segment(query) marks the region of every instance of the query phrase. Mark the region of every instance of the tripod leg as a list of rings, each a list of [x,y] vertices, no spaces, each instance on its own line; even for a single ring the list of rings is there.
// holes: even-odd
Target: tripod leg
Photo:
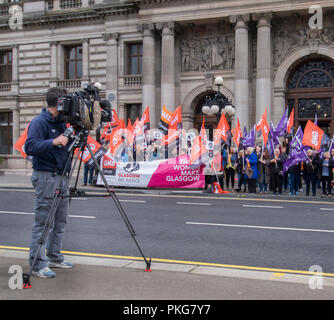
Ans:
[[[78,172],[75,183],[74,187],[74,191],[78,190],[77,189],[78,180],[80,172],[80,171],[82,164],[82,160],[83,150],[80,150],[78,154],[78,156],[81,152],[80,162],[79,163]]]
[[[93,160],[98,171],[109,194],[113,199],[123,219],[131,234],[135,235],[136,234],[134,229],[129,220],[121,204],[114,191],[110,187],[98,163],[95,156],[92,151],[89,145],[87,143],[87,147]]]
[[[112,190],[108,184],[96,158],[92,151],[91,147],[87,143],[87,148],[89,152],[102,179],[108,192],[112,197],[118,209],[120,214],[128,229],[136,245],[146,264],[146,268],[145,271],[150,273],[151,269],[151,257],[148,261],[147,259],[143,253],[135,237],[135,233],[133,228],[118,199],[114,191],[115,190]]]

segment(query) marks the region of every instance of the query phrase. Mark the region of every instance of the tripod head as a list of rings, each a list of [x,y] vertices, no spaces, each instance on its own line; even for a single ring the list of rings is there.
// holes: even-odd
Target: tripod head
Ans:
[[[87,143],[89,132],[84,126],[80,127],[75,127],[75,134],[72,135],[73,140],[71,144],[68,149],[68,152],[70,152],[75,149]]]

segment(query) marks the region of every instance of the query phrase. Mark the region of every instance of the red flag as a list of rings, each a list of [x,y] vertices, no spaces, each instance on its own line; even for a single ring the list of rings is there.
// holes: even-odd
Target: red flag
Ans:
[[[236,144],[239,149],[240,140],[242,136],[242,132],[240,126],[239,118],[237,118],[237,125],[233,130],[232,128],[233,140]]]
[[[208,157],[208,153],[206,148],[202,141],[202,137],[199,135],[200,136],[196,136],[193,142],[190,158],[190,165],[196,164],[194,165],[202,164],[206,162]]]
[[[141,121],[140,122],[142,126],[145,133],[149,130],[150,130],[150,121],[149,110],[149,106],[147,106],[145,111],[141,118]]]
[[[116,158],[120,156],[121,151],[124,144],[123,133],[123,128],[119,125],[115,130],[113,133],[112,137],[110,140],[110,153]]]
[[[308,120],[304,130],[304,134],[302,142],[303,145],[306,145],[318,150],[320,149],[321,145],[322,138],[324,134],[324,131],[317,126],[310,120]]]
[[[106,150],[105,148],[101,146],[98,142],[89,135],[88,134],[87,143],[90,147],[97,160],[97,161],[105,154]],[[91,156],[87,148],[86,146],[83,153],[83,154],[80,153],[79,158],[80,159],[82,155],[82,161],[88,164],[89,167],[95,164],[94,163],[93,159],[91,159]],[[77,155],[79,151],[79,148],[75,149],[75,154]]]
[[[132,124],[130,120],[131,119],[128,119],[127,130],[129,130],[132,134],[133,129]]]
[[[168,129],[168,134],[162,137],[161,142],[161,146],[169,146],[169,148],[174,147],[176,147],[177,143],[177,139],[179,138],[180,134],[179,130],[170,129],[169,131]]]
[[[265,118],[262,119],[262,124],[261,129],[263,138],[264,146],[268,145],[267,144],[269,131],[269,126],[267,122],[267,119]]]
[[[112,117],[110,122],[108,122],[104,128],[103,133],[102,131],[101,139],[105,139],[105,141],[109,141],[112,134],[113,129],[117,127],[119,123],[119,119],[115,110],[112,110]]]
[[[216,129],[214,137],[214,145],[218,145],[219,144],[221,139],[223,139],[225,143],[227,139],[227,133],[230,128],[227,120],[224,114],[222,112],[220,120]]]
[[[140,122],[138,118],[137,118],[133,126],[133,130],[132,131],[135,137],[136,137],[140,136],[144,134],[142,123]]]
[[[19,151],[22,156],[22,157],[26,158],[27,156],[26,152],[25,154],[25,150],[24,146],[27,139],[27,136],[29,124],[28,125],[13,147],[17,150]]]
[[[117,114],[115,110],[112,110],[112,118],[110,122],[110,126],[113,127],[117,127],[119,122],[119,119]]]
[[[161,114],[161,118],[159,124],[159,129],[161,129],[164,133],[165,134],[169,133],[168,132],[169,127],[171,119],[172,119],[173,113],[172,113],[163,105],[162,113]]]
[[[288,119],[287,126],[287,133],[290,133],[292,126],[293,128],[294,122],[294,108],[293,108]]]
[[[182,117],[181,106],[179,106],[174,112],[171,118],[170,122],[169,129],[173,129],[177,130],[178,129],[182,129]]]
[[[267,108],[266,108],[261,118],[257,124],[256,127],[256,132],[257,132],[262,129],[263,120],[267,118]]]
[[[202,126],[200,131],[200,135],[202,139],[202,141],[204,144],[205,145],[207,144],[207,140],[208,141],[206,132],[205,127],[205,119],[203,116]]]

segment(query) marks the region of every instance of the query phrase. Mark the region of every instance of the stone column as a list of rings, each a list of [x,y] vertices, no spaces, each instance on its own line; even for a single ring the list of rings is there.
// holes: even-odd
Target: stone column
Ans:
[[[82,79],[83,83],[85,83],[89,81],[89,38],[88,40],[87,38],[82,40]]]
[[[16,102],[16,106],[14,110],[13,108],[13,132],[12,141],[13,147],[15,143],[16,143],[20,136],[20,115],[19,102],[17,97]],[[17,150],[13,148],[13,154],[18,154],[21,153]]]
[[[12,73],[11,94],[16,97],[16,104],[15,109],[11,110],[13,111],[13,128],[12,143],[14,147],[14,145],[20,136],[20,119],[19,98],[18,99],[19,91],[19,49],[18,45],[14,45],[12,48]],[[13,148],[13,154],[20,154],[17,150]]]
[[[107,42],[107,58],[106,81],[106,97],[108,98],[109,94],[114,94],[114,99],[112,102],[112,107],[118,111],[118,45],[119,33],[107,33],[103,35],[103,39]]]
[[[267,108],[267,120],[269,124],[271,120],[272,89],[272,55],[271,32],[271,25],[272,13],[265,13],[263,14],[253,14],[252,16],[253,20],[258,22],[257,27],[257,68],[256,91],[256,121],[259,121],[266,108]]]
[[[143,113],[148,105],[149,107],[151,128],[157,128],[156,117],[156,96],[155,98],[156,91],[155,68],[155,43],[154,28],[154,24],[146,24],[138,26],[138,31],[143,32],[143,74],[142,97],[142,111]]]
[[[285,111],[286,99],[286,88],[274,88],[273,97],[273,106],[272,110],[271,119],[273,122],[273,123],[277,124],[280,120]]]
[[[229,21],[235,25],[235,79],[234,84],[235,100],[235,104],[236,110],[235,119],[239,118],[240,124],[242,129],[245,124],[248,129],[249,125],[249,58],[249,43],[248,28],[247,24],[250,19],[250,15],[246,15],[240,16],[231,16]]]
[[[160,23],[156,25],[158,30],[162,30],[162,35],[161,58],[161,109],[164,104],[168,110],[172,112],[176,109],[175,102],[175,59],[174,36],[174,22],[169,22],[165,23]]]
[[[19,50],[18,45],[14,45],[12,48],[12,80],[11,93],[15,95],[17,95],[19,94],[18,89],[19,91]]]

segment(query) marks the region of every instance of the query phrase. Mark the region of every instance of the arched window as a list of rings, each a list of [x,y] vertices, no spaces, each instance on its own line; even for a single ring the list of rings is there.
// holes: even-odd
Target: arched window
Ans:
[[[318,119],[318,125],[329,135],[333,135],[334,125],[334,113],[333,109],[334,103],[334,64],[332,61],[321,59],[310,59],[299,64],[295,67],[287,81],[287,104],[290,112],[295,107],[295,124],[304,127],[307,121]]]

